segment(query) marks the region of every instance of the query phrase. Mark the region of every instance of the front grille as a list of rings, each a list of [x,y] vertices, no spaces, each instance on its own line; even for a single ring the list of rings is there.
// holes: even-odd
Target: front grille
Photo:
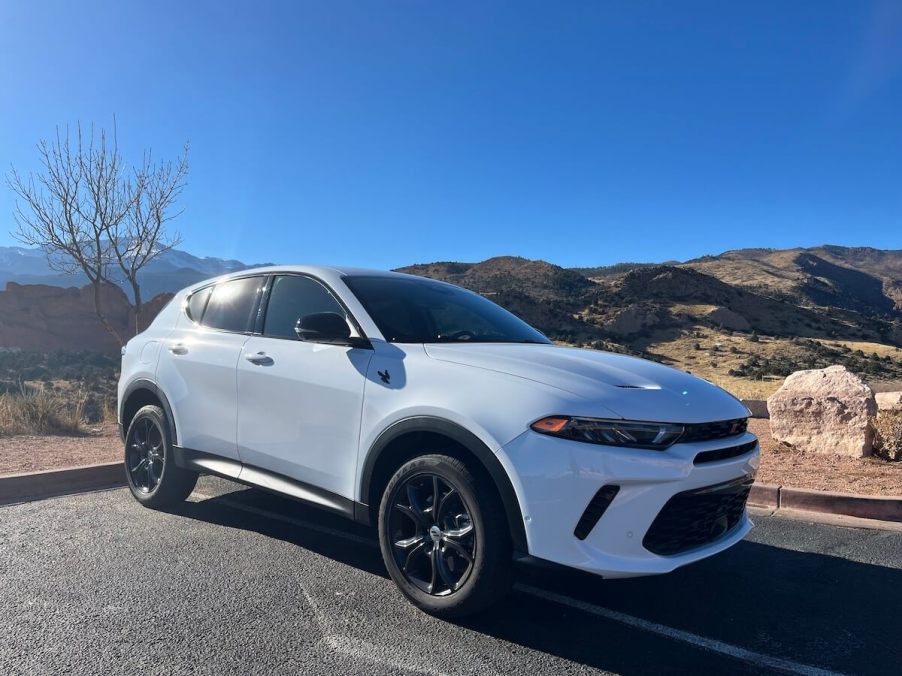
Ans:
[[[574,534],[579,540],[584,540],[595,526],[610,504],[619,491],[619,486],[613,485],[606,485],[599,489],[581,516],[574,530]]]
[[[683,434],[678,441],[682,442],[696,442],[713,440],[738,435],[744,433],[747,429],[747,418],[737,419],[697,424],[687,424]]]
[[[733,481],[677,494],[668,501],[653,522],[643,540],[643,546],[651,552],[660,555],[674,555],[705,545],[718,539],[736,527],[741,520],[754,477],[747,476]]]
[[[741,456],[753,450],[757,446],[758,441],[752,441],[746,443],[730,447],[706,451],[697,454],[694,460],[695,465],[719,461]]]

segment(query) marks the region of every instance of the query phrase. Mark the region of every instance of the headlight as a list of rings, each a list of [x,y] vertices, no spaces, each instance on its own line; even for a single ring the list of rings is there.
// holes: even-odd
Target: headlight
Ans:
[[[582,442],[625,447],[663,450],[677,442],[684,432],[684,426],[675,424],[642,422],[561,416],[550,416],[534,422],[530,427],[536,432]]]

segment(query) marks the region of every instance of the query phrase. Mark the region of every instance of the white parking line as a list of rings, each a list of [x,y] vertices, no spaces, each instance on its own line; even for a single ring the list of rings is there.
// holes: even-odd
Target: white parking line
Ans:
[[[656,623],[567,596],[528,585],[517,584],[514,589],[523,593],[572,608],[654,634],[689,644],[702,649],[722,654],[758,666],[789,673],[810,676],[838,676],[839,672],[835,672],[755,652],[727,643]]]
[[[756,652],[728,643],[650,621],[578,599],[529,585],[517,583],[514,587],[515,591],[574,609],[646,632],[684,643],[706,651],[713,652],[757,666],[786,673],[808,676],[840,676],[840,673]],[[234,508],[297,526],[378,549],[378,543],[370,539],[307,521],[286,516],[266,510],[248,506],[229,499],[219,497],[222,503]],[[197,496],[208,499],[214,497],[195,492]]]

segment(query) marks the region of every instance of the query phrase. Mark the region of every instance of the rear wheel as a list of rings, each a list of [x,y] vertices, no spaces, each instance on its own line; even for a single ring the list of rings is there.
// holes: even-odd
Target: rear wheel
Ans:
[[[487,479],[474,473],[459,459],[437,454],[417,457],[403,465],[390,480],[381,502],[379,516],[379,535],[381,551],[390,576],[409,600],[428,613],[444,617],[457,617],[478,612],[488,606],[509,590],[511,570],[511,549],[507,526],[497,493]]]
[[[169,423],[163,410],[159,406],[148,405],[141,408],[132,419],[126,435],[125,450],[125,465],[128,484],[132,494],[143,505],[153,508],[162,508],[183,501],[193,491],[198,477],[197,473],[178,467],[173,458]]]

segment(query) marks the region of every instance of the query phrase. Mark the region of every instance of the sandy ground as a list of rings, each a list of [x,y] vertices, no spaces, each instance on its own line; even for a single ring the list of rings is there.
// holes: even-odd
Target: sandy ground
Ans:
[[[761,465],[757,478],[758,482],[819,490],[887,496],[902,496],[902,462],[890,462],[875,458],[852,458],[830,454],[815,454],[799,452],[778,444],[771,438],[769,421],[765,419],[753,419],[749,421],[749,429],[758,436],[762,451]]]
[[[0,475],[37,471],[117,461],[123,458],[122,444],[115,426],[105,426],[90,430],[84,436],[40,436],[26,435],[7,437],[0,437]]]
[[[902,495],[902,462],[892,463],[873,458],[856,459],[826,454],[808,454],[792,450],[775,443],[770,435],[769,420],[752,419],[749,428],[761,441],[762,461],[757,480],[760,482],[829,491],[849,492],[873,495]],[[122,448],[115,426],[94,429],[84,436],[74,437],[50,436],[30,436],[0,437],[0,475],[116,461],[122,459]]]

